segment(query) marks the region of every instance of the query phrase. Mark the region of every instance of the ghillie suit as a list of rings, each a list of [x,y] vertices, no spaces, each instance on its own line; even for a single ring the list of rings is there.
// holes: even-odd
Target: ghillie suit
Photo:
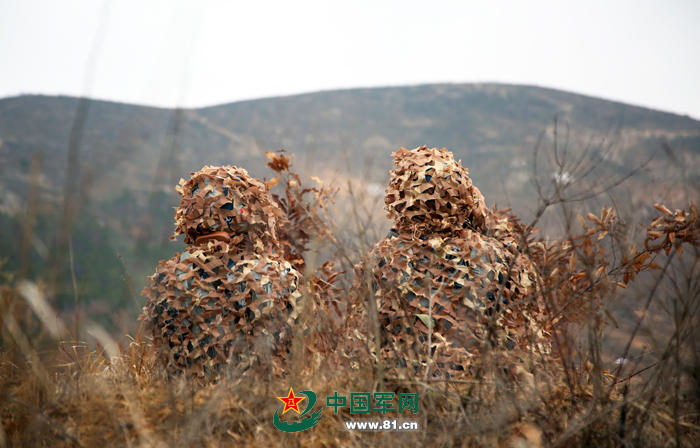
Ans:
[[[408,368],[409,374],[423,375],[428,370],[435,376],[462,376],[474,374],[474,360],[488,350],[495,354],[504,353],[515,361],[529,350],[548,351],[543,330],[536,325],[535,314],[542,312],[540,305],[532,299],[536,278],[529,259],[521,254],[516,230],[519,222],[505,213],[488,210],[478,189],[473,185],[466,169],[445,149],[421,147],[411,151],[402,148],[394,153],[395,165],[385,198],[388,215],[394,225],[387,237],[373,247],[365,264],[357,266],[355,291],[369,290],[376,300],[381,342],[379,349],[387,368]],[[366,297],[356,297],[351,319],[359,328],[354,335],[370,341],[372,334],[362,323],[368,320]]]
[[[281,360],[288,351],[290,327],[296,316],[296,301],[300,294],[297,290],[300,276],[296,269],[284,257],[277,230],[286,218],[263,183],[249,176],[246,170],[230,166],[218,167],[206,166],[176,187],[183,198],[175,214],[176,227],[175,234],[184,234],[185,250],[166,261],[161,261],[142,293],[147,299],[141,318],[152,332],[153,345],[166,365],[169,373],[177,374],[187,370],[200,379],[211,378],[228,362],[242,369],[258,364],[270,365],[275,373],[281,372]]]

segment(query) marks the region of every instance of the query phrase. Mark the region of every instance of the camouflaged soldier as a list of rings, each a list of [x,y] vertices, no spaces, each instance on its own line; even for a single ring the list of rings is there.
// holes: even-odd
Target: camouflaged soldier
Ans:
[[[366,282],[375,294],[382,336],[381,353],[389,367],[407,367],[416,374],[424,371],[430,356],[433,375],[471,375],[473,360],[487,348],[506,348],[508,352],[544,335],[534,324],[531,314],[542,310],[529,297],[534,288],[534,273],[528,259],[519,252],[515,220],[505,214],[487,209],[482,195],[472,183],[467,170],[445,149],[421,147],[411,151],[402,148],[394,153],[395,165],[385,198],[388,215],[394,225],[388,236],[372,248],[367,265],[356,267],[356,282]],[[354,304],[352,320],[362,327],[365,300],[358,298]],[[366,339],[369,332],[358,329],[354,335]]]
[[[147,302],[140,317],[153,334],[153,344],[170,373],[177,374],[186,371],[201,379],[214,378],[222,366],[230,362],[243,369],[261,363],[272,366],[278,374],[281,370],[280,358],[286,355],[290,325],[296,316],[295,312],[299,274],[283,256],[276,230],[285,217],[263,183],[249,176],[246,170],[231,166],[218,167],[205,166],[187,181],[181,180],[177,190],[183,197],[175,214],[176,226],[175,235],[184,234],[185,250],[166,261],[160,261],[143,292]]]

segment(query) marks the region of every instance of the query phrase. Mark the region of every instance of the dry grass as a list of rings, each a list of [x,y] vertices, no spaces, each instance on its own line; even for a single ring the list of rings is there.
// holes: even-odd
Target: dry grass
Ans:
[[[346,431],[341,420],[349,418],[347,413],[336,416],[327,408],[319,426],[299,434],[286,434],[272,428],[272,416],[278,404],[275,397],[284,394],[289,384],[313,390],[322,398],[335,392],[376,391],[379,385],[370,361],[336,366],[313,358],[299,370],[280,379],[265,371],[238,372],[232,369],[217,384],[201,386],[182,378],[168,380],[153,358],[147,342],[140,338],[127,343],[111,357],[101,346],[92,350],[82,343],[62,342],[58,349],[25,353],[12,342],[21,338],[21,334],[4,335],[0,370],[2,402],[2,430],[0,444],[7,446],[225,446],[236,444],[247,446],[428,446],[492,446],[498,443],[515,446],[661,446],[670,445],[691,446],[698,433],[697,396],[674,396],[672,388],[676,381],[687,382],[693,379],[686,374],[675,378],[672,358],[657,367],[645,378],[632,378],[613,386],[611,374],[603,373],[597,380],[612,389],[607,397],[595,396],[596,371],[589,361],[577,366],[570,381],[574,384],[572,393],[560,369],[544,364],[535,366],[534,375],[524,369],[517,372],[517,382],[484,359],[483,366],[486,373],[479,380],[429,381],[385,379],[384,390],[418,392],[420,397],[419,432],[362,433]],[[680,384],[691,395],[698,384]]]
[[[139,332],[117,342],[97,326],[81,321],[82,341],[72,341],[67,328],[51,310],[40,289],[7,277],[2,290],[2,324],[0,363],[0,446],[164,446],[483,446],[693,446],[700,435],[700,367],[699,358],[700,258],[697,214],[660,210],[660,219],[648,226],[647,239],[637,250],[609,209],[576,225],[564,187],[556,185],[551,192],[540,191],[541,206],[532,225],[523,226],[521,235],[543,279],[537,294],[550,306],[545,324],[552,335],[554,355],[531,352],[524,364],[504,370],[499,353],[486,351],[477,364],[478,377],[434,378],[384,366],[373,345],[380,336],[370,312],[368,346],[342,336],[344,304],[332,307],[317,300],[318,292],[308,292],[286,370],[280,377],[262,365],[242,372],[232,365],[215,384],[201,385],[182,377],[168,378],[154,357],[147,338]],[[330,393],[389,391],[420,393],[419,431],[374,433],[346,431],[343,421],[352,418],[345,410],[336,416],[328,407],[317,427],[292,435],[275,430],[272,415],[290,384],[297,390],[315,390],[322,404]],[[618,367],[605,362],[604,337],[610,326],[618,282],[631,285],[636,277],[649,284],[637,302],[638,315],[624,336],[620,356],[629,360]],[[663,339],[653,363],[636,364],[633,351],[646,326],[649,311],[660,307],[668,313],[667,328],[658,338]],[[372,243],[363,217],[357,209],[354,218],[356,233],[352,245],[326,234],[340,264],[348,271]],[[560,205],[566,220],[566,237],[557,241],[538,240],[531,234],[537,220],[554,205]],[[370,290],[352,291],[357,298],[373,294]],[[691,224],[680,231],[673,224],[685,220]],[[347,286],[336,293],[341,299],[349,293]]]

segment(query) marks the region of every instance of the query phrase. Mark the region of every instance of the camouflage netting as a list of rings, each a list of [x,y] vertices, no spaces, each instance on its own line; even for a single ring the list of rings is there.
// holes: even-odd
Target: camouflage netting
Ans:
[[[424,372],[430,357],[433,375],[461,376],[473,374],[473,360],[487,349],[501,353],[515,361],[527,356],[528,351],[548,351],[545,331],[536,325],[538,314],[543,312],[541,305],[531,299],[536,279],[531,263],[519,250],[513,227],[518,225],[517,220],[503,213],[487,209],[482,195],[472,183],[465,168],[445,149],[421,147],[411,151],[402,148],[394,153],[395,163],[385,200],[389,218],[393,220],[394,227],[386,238],[374,246],[365,265],[357,267],[355,290],[361,290],[359,282],[368,282],[375,293],[381,333],[381,354],[388,367],[413,367],[414,373]],[[366,320],[365,297],[355,299],[353,320],[361,328]],[[371,333],[365,325],[354,334],[369,341]]]
[[[184,234],[187,248],[167,261],[161,261],[143,292],[146,302],[141,318],[153,334],[153,344],[171,373],[189,372],[201,379],[213,377],[228,362],[244,369],[254,364],[272,361],[271,366],[279,374],[281,370],[281,360],[288,351],[290,327],[296,317],[296,301],[300,294],[297,290],[300,275],[283,256],[276,229],[285,218],[263,183],[249,176],[245,170],[231,166],[223,167],[206,166],[186,182],[182,180],[177,190],[184,197],[176,211],[176,234]]]
[[[181,204],[177,209],[175,215],[176,226],[175,235],[185,234],[184,243],[189,244],[196,243],[197,238],[205,237],[215,232],[223,232],[232,237],[234,245],[254,245],[257,250],[265,250],[269,245],[273,249],[280,247],[276,232],[278,222],[283,216],[282,211],[272,199],[265,185],[258,180],[249,176],[246,170],[232,166],[217,167],[213,166],[205,166],[199,171],[191,174],[191,178],[186,182],[182,179],[176,189],[182,196]],[[221,234],[222,239],[227,239],[225,235]]]
[[[456,163],[451,153],[443,149],[421,147],[411,151],[401,148],[393,154],[396,167],[391,173],[391,178],[386,193],[385,201],[389,217],[394,223],[395,228],[402,233],[423,235],[444,233],[450,234],[459,229],[468,228],[476,230],[484,227],[487,211],[483,197],[478,189],[473,186],[467,171],[460,163]]]

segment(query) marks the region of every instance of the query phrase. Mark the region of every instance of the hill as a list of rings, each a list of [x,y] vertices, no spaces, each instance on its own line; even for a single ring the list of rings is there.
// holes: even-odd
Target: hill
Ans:
[[[170,255],[176,248],[166,239],[172,231],[172,209],[178,202],[173,188],[179,179],[206,164],[233,164],[247,168],[253,176],[272,176],[265,166],[264,152],[284,148],[295,154],[295,169],[343,185],[350,180],[381,191],[391,164],[391,152],[401,146],[412,148],[423,144],[449,148],[462,161],[490,204],[510,205],[526,216],[536,203],[532,181],[533,147],[550,148],[555,143],[574,160],[579,157],[595,162],[595,173],[581,188],[589,188],[621,176],[653,157],[619,192],[631,210],[638,201],[684,203],[688,197],[686,186],[700,184],[700,123],[692,118],[546,88],[493,84],[444,84],[405,87],[341,90],[239,102],[198,109],[171,110],[68,97],[22,96],[0,100],[0,211],[0,230],[4,236],[26,234],[32,159],[37,157],[35,228],[28,273],[43,272],[56,248],[56,235],[62,226],[65,191],[76,206],[72,238],[80,298],[109,314],[111,307],[102,307],[100,299],[126,307],[125,297],[136,296],[143,277],[151,272],[158,259]],[[4,238],[0,244],[0,259],[5,259],[10,273],[21,269],[21,238]],[[72,289],[66,285],[57,301],[67,306],[74,301]],[[554,173],[551,168],[540,168],[543,181],[551,183]],[[128,291],[123,276],[134,278],[135,291]],[[68,165],[70,147],[76,163]]]

